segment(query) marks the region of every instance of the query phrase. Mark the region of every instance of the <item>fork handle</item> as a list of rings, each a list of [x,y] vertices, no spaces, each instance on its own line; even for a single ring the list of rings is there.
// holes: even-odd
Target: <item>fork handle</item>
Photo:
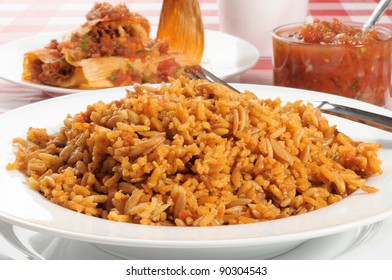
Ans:
[[[369,125],[392,133],[392,118],[390,117],[358,109],[338,104],[334,104],[326,101],[322,101],[317,107],[324,113],[334,115],[355,121]],[[317,102],[311,102],[316,105]]]

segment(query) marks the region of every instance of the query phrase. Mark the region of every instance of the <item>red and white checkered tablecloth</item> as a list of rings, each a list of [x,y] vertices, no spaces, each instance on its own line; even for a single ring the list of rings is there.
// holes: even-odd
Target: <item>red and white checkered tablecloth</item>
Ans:
[[[0,45],[17,39],[41,33],[68,31],[84,21],[84,16],[97,0],[0,0]],[[345,22],[365,22],[377,4],[378,0],[309,0],[308,19],[317,18],[329,20],[334,17]],[[49,98],[46,94],[40,91],[14,84],[0,79],[0,113],[4,112],[23,105]],[[234,79],[235,82],[258,84],[272,84],[272,66],[270,57],[262,57],[254,67]],[[127,0],[126,3],[131,10],[142,14],[147,17],[153,27],[158,24],[162,0]],[[217,0],[199,0],[201,7],[205,29],[219,30],[218,8]],[[392,28],[392,9],[389,9],[381,20],[379,24]]]

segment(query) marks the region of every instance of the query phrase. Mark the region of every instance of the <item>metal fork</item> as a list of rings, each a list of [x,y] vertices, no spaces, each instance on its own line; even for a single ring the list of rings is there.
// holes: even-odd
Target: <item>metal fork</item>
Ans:
[[[207,80],[211,82],[219,83],[234,91],[238,93],[240,93],[240,91],[227,83],[213,74],[209,71],[202,67],[201,68],[202,73],[196,69],[189,73],[191,78],[196,80],[200,79]]]
[[[344,105],[336,104],[326,101],[312,101],[311,103],[318,108],[324,113],[341,117],[347,119],[365,124],[374,127],[390,132],[392,132],[392,118],[390,117],[350,107]],[[189,74],[192,79],[202,79],[221,84],[236,92],[240,93],[241,92],[213,74],[209,71],[201,67],[201,72],[195,69]]]

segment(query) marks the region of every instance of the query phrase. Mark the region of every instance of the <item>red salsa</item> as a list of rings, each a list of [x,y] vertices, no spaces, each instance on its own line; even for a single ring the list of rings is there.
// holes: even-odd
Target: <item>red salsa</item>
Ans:
[[[375,28],[363,32],[360,25],[346,25],[335,19],[330,22],[316,19],[311,23],[300,25],[289,25],[276,29],[273,37],[274,75],[274,85],[300,88],[335,94],[367,102],[381,106],[385,106],[390,94],[391,70],[392,33],[386,28]]]

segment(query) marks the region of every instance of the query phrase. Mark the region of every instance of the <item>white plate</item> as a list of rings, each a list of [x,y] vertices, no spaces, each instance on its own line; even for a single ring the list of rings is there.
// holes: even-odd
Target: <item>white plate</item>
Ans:
[[[259,52],[253,45],[246,41],[231,35],[216,31],[209,30],[205,30],[205,48],[201,65],[212,72],[219,77],[223,79],[228,79],[237,75],[253,67],[259,59]],[[22,80],[23,59],[24,53],[44,46],[49,43],[51,39],[60,39],[65,33],[48,33],[22,39],[0,45],[0,77],[11,82],[47,92],[52,96],[63,95],[83,91],[78,89],[70,89],[44,85],[36,84]]]
[[[194,227],[156,227],[113,222],[80,214],[51,203],[23,183],[24,177],[17,172],[5,171],[6,164],[15,160],[11,144],[12,138],[19,136],[23,137],[30,126],[48,128],[49,133],[54,133],[61,125],[67,113],[76,113],[85,109],[86,105],[101,100],[105,102],[123,97],[125,93],[123,89],[110,89],[63,96],[32,104],[0,115],[0,125],[2,132],[0,139],[0,176],[2,184],[0,186],[0,219],[12,224],[36,231],[62,237],[95,243],[102,249],[112,252],[119,256],[137,258],[254,258],[269,258],[286,251],[309,239],[334,234],[383,220],[392,214],[392,134],[358,123],[335,117],[329,117],[331,124],[336,124],[340,130],[356,140],[380,142],[383,146],[379,153],[382,160],[383,175],[372,177],[369,181],[369,185],[380,188],[379,192],[372,194],[366,194],[359,191],[339,202],[325,208],[306,214],[272,221],[243,225],[198,228]],[[385,115],[392,116],[392,112],[369,104],[336,96],[303,90],[255,85],[233,84],[237,88],[251,90],[261,98],[274,98],[279,96],[283,101],[293,101],[299,99],[307,101],[325,100],[351,106]]]
[[[355,259],[390,260],[392,256],[392,243],[388,241],[392,228],[392,217],[384,221],[358,228],[322,237],[312,239],[304,242],[292,250],[291,250],[272,259],[289,260],[320,260],[337,259],[346,260]],[[110,260],[121,259],[121,256],[117,256],[114,252],[109,253],[101,249],[92,243],[51,236],[46,234],[42,234],[19,227],[13,226],[8,226],[5,233],[4,240],[0,235],[0,259],[37,259],[60,260]],[[257,256],[253,259],[259,259]]]

